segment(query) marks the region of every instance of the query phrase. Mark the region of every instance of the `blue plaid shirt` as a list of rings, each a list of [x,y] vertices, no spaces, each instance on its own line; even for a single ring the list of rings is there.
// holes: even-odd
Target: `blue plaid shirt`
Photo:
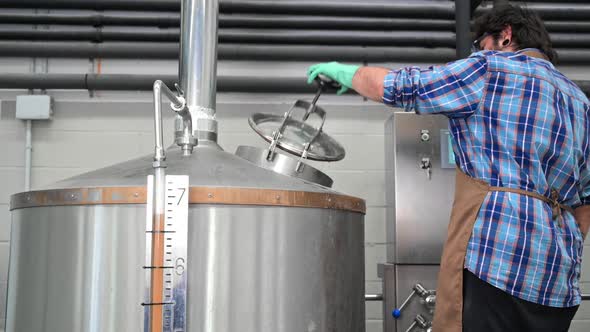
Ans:
[[[443,114],[448,117],[457,165],[462,171],[491,185],[533,191],[549,197],[552,187],[560,193],[560,202],[573,207],[590,204],[589,134],[590,130],[590,103],[580,89],[554,68],[550,62],[521,54],[525,50],[515,53],[486,51],[473,54],[468,58],[445,65],[423,69],[412,67],[390,72],[384,80],[384,104],[416,111],[420,114]],[[502,192],[490,192],[486,197],[479,212],[467,249],[465,267],[484,281],[518,298],[552,307],[568,307],[580,304],[579,282],[583,242],[582,235],[572,214],[564,211],[557,220],[553,220],[551,207],[541,200],[518,194]]]

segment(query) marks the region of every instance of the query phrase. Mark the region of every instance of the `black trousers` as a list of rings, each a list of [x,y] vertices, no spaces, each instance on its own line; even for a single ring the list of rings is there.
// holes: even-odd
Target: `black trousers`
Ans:
[[[464,270],[464,279],[463,290],[464,294],[463,313],[463,332],[567,332],[578,307],[559,308],[545,306],[519,299],[481,280],[476,276],[467,270]]]

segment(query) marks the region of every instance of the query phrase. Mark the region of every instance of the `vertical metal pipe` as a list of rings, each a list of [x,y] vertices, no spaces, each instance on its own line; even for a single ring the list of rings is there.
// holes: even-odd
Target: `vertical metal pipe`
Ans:
[[[182,0],[182,6],[181,41],[179,75],[185,99],[193,120],[193,129],[198,140],[217,141],[217,122],[215,118],[216,96],[217,50],[217,37],[219,4],[218,0]]]
[[[470,55],[471,43],[470,22],[471,14],[470,7],[471,5],[470,0],[455,0],[455,10],[456,32],[456,52],[457,58],[465,58]]]
[[[31,184],[32,156],[32,120],[26,120],[25,151],[25,182],[24,186],[25,191],[30,191],[31,187],[30,182]]]
[[[160,267],[164,265],[163,253],[164,249],[164,237],[161,231],[164,230],[164,224],[165,176],[165,163],[166,157],[163,145],[163,133],[161,103],[161,98],[164,85],[162,81],[156,80],[153,85],[155,141],[154,162],[153,161],[154,175],[154,179],[152,229],[151,265],[152,269],[150,275],[150,303],[155,305],[150,306],[150,311],[149,332],[161,332],[163,329],[163,307],[157,303],[163,303],[163,269],[154,267]]]

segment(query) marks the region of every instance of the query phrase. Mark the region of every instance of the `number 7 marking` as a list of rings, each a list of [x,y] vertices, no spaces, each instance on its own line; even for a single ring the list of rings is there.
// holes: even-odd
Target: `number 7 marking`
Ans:
[[[177,203],[177,205],[179,205],[185,193],[186,189],[187,188],[180,188],[178,189],[182,191],[182,192]]]

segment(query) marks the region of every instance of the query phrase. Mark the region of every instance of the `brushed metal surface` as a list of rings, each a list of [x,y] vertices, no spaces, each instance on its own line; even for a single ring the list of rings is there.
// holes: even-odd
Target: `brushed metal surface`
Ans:
[[[383,300],[383,332],[396,332],[396,321],[392,315],[393,310],[397,308],[398,303],[396,293],[396,265],[388,263],[379,265],[378,274],[382,280]],[[400,305],[404,299],[400,299]]]
[[[169,148],[166,152],[167,163],[166,174],[181,175],[189,175],[190,181],[190,186],[207,187],[231,187],[292,190],[298,191],[336,193],[328,188],[299,179],[279,174],[257,166],[237,156],[222,150],[218,146],[199,143],[191,156],[183,156],[181,151],[175,147]],[[145,186],[147,175],[153,174],[152,162],[153,155],[146,156],[103,168],[60,181],[43,189],[58,189],[96,187],[134,186]]]
[[[270,150],[247,146],[238,146],[235,154],[249,161],[258,166],[275,172],[280,174],[302,179],[314,183],[327,187],[331,187],[333,183],[332,179],[324,173],[302,161],[300,166],[300,158],[298,158],[277,152],[274,153],[272,159],[268,161],[267,156]]]
[[[411,293],[412,287],[417,283],[421,283],[427,290],[436,289],[439,267],[438,265],[395,265],[396,281],[396,303],[398,307],[407,297]],[[420,314],[430,322],[432,323],[433,315],[420,300],[418,296],[414,296],[412,300],[407,304],[400,317],[396,322],[397,330],[383,332],[405,331],[412,323],[417,314]],[[417,327],[415,330],[420,331]],[[390,320],[393,320],[390,315]]]
[[[189,266],[193,267],[188,272],[188,330],[196,332],[325,331],[351,332],[364,331],[364,253],[363,214],[330,209],[209,205],[191,205],[189,211]],[[145,260],[145,206],[141,204],[129,205],[55,206],[13,210],[13,221],[8,289],[7,332],[76,331],[102,332],[141,331],[144,324],[142,307],[144,283],[142,266]]]
[[[293,332],[307,331],[328,332],[351,332],[364,331],[364,257],[363,226],[359,214],[328,210],[275,208],[259,209],[246,207],[221,210],[217,209],[201,209],[189,226],[189,276],[187,322],[187,331],[246,332],[274,331]]]
[[[142,266],[145,259],[145,209],[138,206],[104,206],[40,207],[13,211],[12,232],[11,236],[6,326],[6,332],[86,331],[90,332],[115,331],[141,331],[143,315],[143,309],[139,304],[143,298],[144,280]]]
[[[423,116],[410,113],[394,113],[388,120],[386,126],[386,151],[387,205],[388,261],[400,264],[439,264],[443,243],[446,235],[454,193],[455,169],[441,168],[441,129],[448,128],[448,120],[441,116]],[[432,165],[429,178],[419,162],[424,158],[429,158]],[[424,142],[421,137],[422,130],[429,130],[430,139]]]

